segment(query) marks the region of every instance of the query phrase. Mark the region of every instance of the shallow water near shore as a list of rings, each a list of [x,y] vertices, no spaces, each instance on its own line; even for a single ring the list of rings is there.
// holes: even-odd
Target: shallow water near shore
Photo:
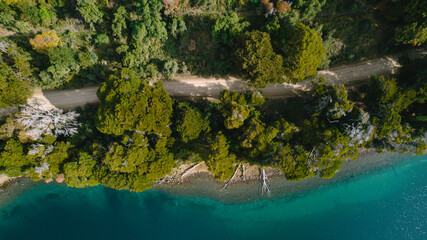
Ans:
[[[278,195],[271,199],[263,199],[246,203],[226,203],[209,198],[190,196],[178,196],[152,190],[141,193],[133,193],[125,191],[117,191],[103,187],[98,187],[87,189],[74,189],[56,185],[38,185],[23,193],[7,205],[0,208],[0,239],[12,240],[17,239],[195,239],[397,239],[427,239],[427,156],[410,157],[404,155],[407,159],[367,172],[362,172],[350,177],[343,176],[329,183],[323,181],[314,189],[306,188],[289,195]],[[272,191],[281,189],[272,185]],[[185,192],[181,195],[190,195]]]

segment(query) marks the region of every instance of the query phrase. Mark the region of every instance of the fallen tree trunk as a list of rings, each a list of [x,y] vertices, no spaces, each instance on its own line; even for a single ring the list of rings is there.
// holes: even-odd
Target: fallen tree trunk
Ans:
[[[193,170],[205,162],[201,162],[191,167],[184,171],[185,172],[181,175],[180,180],[182,182],[184,178],[188,175],[192,173],[192,169]]]
[[[234,173],[230,179],[228,179],[223,187],[224,188],[221,188],[220,192],[227,188],[228,188],[229,185],[233,182],[234,182],[234,179],[237,173],[240,169],[242,166],[242,164],[239,164],[236,168],[235,172]]]
[[[265,175],[265,171],[264,167],[261,171],[260,177],[261,185],[262,196],[264,196],[264,194],[268,195],[270,198],[271,194],[271,193],[267,184],[268,179],[266,173]]]

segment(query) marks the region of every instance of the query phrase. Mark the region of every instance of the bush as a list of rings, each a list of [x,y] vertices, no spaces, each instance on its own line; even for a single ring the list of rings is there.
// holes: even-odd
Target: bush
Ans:
[[[170,77],[176,74],[178,70],[179,69],[178,64],[175,60],[169,60],[164,63],[163,72]]]
[[[107,34],[99,34],[96,38],[95,43],[100,46],[104,45],[109,44],[110,40],[109,42],[109,36],[108,38]]]

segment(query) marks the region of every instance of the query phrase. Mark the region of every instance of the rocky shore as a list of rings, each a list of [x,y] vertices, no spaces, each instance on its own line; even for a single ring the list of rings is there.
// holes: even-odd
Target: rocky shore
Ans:
[[[270,197],[262,191],[263,183],[260,178],[260,171],[258,167],[254,166],[250,166],[250,170],[244,179],[241,175],[234,178],[233,182],[224,188],[227,182],[216,181],[213,176],[203,168],[203,164],[194,169],[191,169],[190,173],[183,171],[185,174],[184,178],[179,178],[178,171],[159,182],[153,185],[153,189],[157,191],[165,192],[169,194],[183,196],[205,197],[215,199],[223,202],[234,203],[253,201],[268,197],[275,198],[295,196],[309,190],[320,188],[327,185],[334,184],[353,178],[360,175],[367,174],[382,168],[392,167],[402,161],[410,159],[414,156],[410,154],[386,153],[379,153],[375,151],[365,150],[356,160],[346,162],[342,165],[342,169],[331,179],[323,179],[319,177],[310,178],[297,182],[289,181],[281,174],[271,169],[267,169],[266,174],[268,179],[266,182],[271,193]]]
[[[277,170],[270,168],[264,168],[265,171],[266,181],[262,181],[261,169],[258,166],[245,164],[236,168],[236,172],[232,179],[223,182],[215,180],[213,175],[209,172],[204,162],[184,164],[179,167],[174,169],[172,173],[166,176],[153,185],[153,190],[163,192],[174,195],[183,196],[206,197],[229,203],[236,203],[254,201],[268,197],[275,198],[295,196],[309,190],[320,188],[324,186],[337,183],[341,181],[345,181],[356,176],[369,173],[380,168],[390,167],[402,161],[412,158],[412,154],[385,153],[381,153],[371,150],[364,150],[360,155],[358,159],[344,163],[341,170],[331,179],[323,179],[319,177],[310,178],[297,182],[289,181]],[[0,177],[0,202],[10,199],[33,186],[47,183],[41,182],[33,182],[26,178],[10,178],[3,174]],[[266,184],[271,194],[263,193],[263,184]]]

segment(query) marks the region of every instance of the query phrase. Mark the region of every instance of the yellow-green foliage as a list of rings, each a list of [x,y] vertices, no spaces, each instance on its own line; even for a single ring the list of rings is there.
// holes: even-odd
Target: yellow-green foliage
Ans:
[[[222,112],[224,119],[224,124],[227,129],[231,129],[238,128],[243,125],[244,121],[249,117],[250,110],[248,105],[246,103],[245,96],[242,94],[236,92],[232,92],[228,90],[223,90],[220,94],[219,98],[221,102],[222,108]]]
[[[220,132],[211,140],[210,149],[210,154],[206,163],[211,173],[215,174],[215,178],[221,181],[224,181],[230,178],[233,174],[235,170],[236,156],[229,153],[229,146],[226,137]]]
[[[171,130],[168,126],[172,124],[170,119],[172,112],[172,101],[165,89],[163,87],[162,82],[156,82],[152,87],[144,80],[137,78],[134,72],[127,69],[121,71],[121,76],[111,75],[108,80],[101,84],[97,94],[101,102],[98,112],[98,117],[97,126],[100,131],[108,134],[121,135],[126,131],[139,131],[148,134],[156,134],[164,137],[171,135]]]
[[[94,175],[95,170],[97,162],[88,154],[84,152],[79,152],[79,158],[75,161],[71,162],[64,165],[65,181],[68,186],[73,187],[81,188],[91,186],[95,186],[99,184],[99,182]]]
[[[35,36],[34,38],[30,39],[30,45],[31,43],[33,49],[40,53],[47,53],[49,49],[56,47],[60,44],[60,40],[56,33],[54,32],[42,32],[42,33]]]
[[[331,166],[322,170],[319,175],[321,178],[328,179],[332,178],[337,172],[341,170],[342,161],[331,161]]]
[[[287,77],[289,77],[291,82],[297,82],[315,74],[319,65],[320,65],[324,54],[324,47],[320,38],[314,30],[300,23],[299,23],[280,41],[281,45],[281,53],[283,57],[283,63]]]
[[[176,130],[180,133],[181,139],[183,142],[187,142],[191,140],[197,139],[202,132],[208,130],[209,126],[209,121],[202,118],[201,113],[197,109],[190,107],[188,103],[182,102],[178,104],[176,111],[178,112],[175,120],[177,126]]]
[[[271,43],[269,34],[258,31],[253,31],[251,32],[246,32],[243,38],[243,42],[240,48],[236,52],[236,62],[243,76],[248,82],[250,86],[258,88],[264,88],[269,83],[282,83],[284,80],[284,72],[282,67],[283,61],[282,57],[274,52]]]

